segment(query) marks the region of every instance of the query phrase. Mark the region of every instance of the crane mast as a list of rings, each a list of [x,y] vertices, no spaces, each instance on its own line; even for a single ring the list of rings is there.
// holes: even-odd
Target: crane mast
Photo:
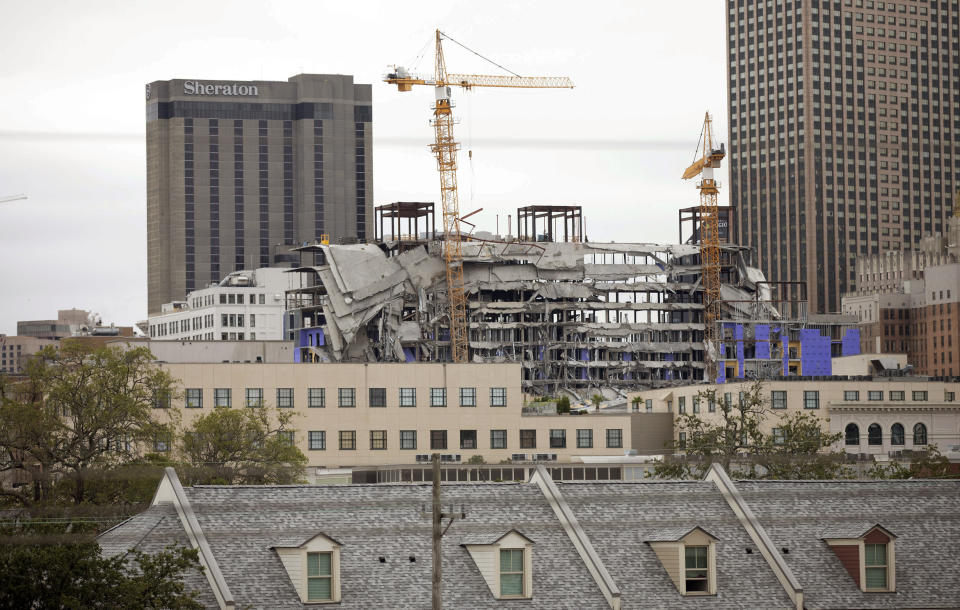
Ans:
[[[683,172],[683,179],[690,179],[700,174],[702,180],[696,185],[700,192],[700,207],[699,244],[702,273],[704,320],[704,341],[706,368],[706,380],[712,383],[716,381],[719,343],[720,293],[720,251],[718,197],[718,184],[714,176],[714,169],[719,168],[722,160],[725,156],[725,150],[722,144],[719,148],[714,148],[711,117],[708,111],[704,119],[702,138],[702,156]]]
[[[435,71],[432,79],[412,75],[400,66],[395,66],[394,71],[386,75],[384,82],[396,85],[401,92],[411,91],[414,85],[432,86],[435,93],[432,124],[436,136],[430,147],[436,158],[440,179],[444,242],[443,250],[445,262],[449,312],[451,357],[454,362],[467,362],[469,358],[466,291],[464,285],[462,247],[463,237],[461,232],[457,186],[457,153],[460,145],[454,140],[451,84],[467,89],[476,87],[522,88],[573,88],[573,82],[567,77],[533,77],[486,75],[448,74],[442,47],[443,37],[452,40],[436,29],[435,50]]]
[[[448,296],[451,354],[453,362],[467,362],[469,357],[468,342],[468,327],[466,317],[466,296],[463,279],[462,238],[460,224],[457,185],[457,153],[460,145],[454,140],[452,105],[441,41],[441,32],[437,29],[435,55],[435,98],[433,124],[435,131],[435,142],[430,146],[436,157],[441,189],[442,214],[444,229],[444,253]]]

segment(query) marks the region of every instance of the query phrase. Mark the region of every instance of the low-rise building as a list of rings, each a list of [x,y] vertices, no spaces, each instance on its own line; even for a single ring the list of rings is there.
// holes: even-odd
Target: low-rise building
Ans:
[[[45,339],[29,336],[9,336],[0,334],[0,374],[15,375],[23,373],[28,358],[46,346],[59,346],[59,341],[52,339]]]
[[[761,421],[761,431],[774,436],[780,418],[796,412],[803,412],[822,419],[822,429],[844,434],[833,448],[854,454],[865,454],[889,457],[905,451],[925,451],[934,444],[943,452],[960,443],[960,379],[949,381],[935,381],[914,377],[849,377],[826,380],[785,378],[765,381],[761,387],[765,412]],[[705,420],[719,421],[721,416],[715,405],[701,397],[704,392],[714,390],[718,399],[737,405],[751,390],[752,382],[740,382],[721,385],[698,385],[652,390],[632,394],[642,399],[635,405],[638,410],[653,413],[698,414]],[[675,441],[684,441],[682,430],[675,430]]]
[[[955,584],[960,581],[960,562],[950,560],[960,542],[960,517],[955,509],[960,480],[856,481],[734,481],[715,463],[701,481],[555,482],[541,465],[525,483],[474,482],[441,485],[443,510],[458,517],[447,521],[438,545],[443,567],[439,588],[444,608],[652,608],[771,609],[956,608]],[[307,486],[182,486],[173,468],[168,468],[148,509],[98,537],[104,556],[117,556],[135,548],[149,554],[176,544],[197,548],[203,572],[188,572],[184,583],[207,608],[300,608],[327,603],[340,608],[426,608],[431,600],[432,545],[431,492],[430,484]]]
[[[488,463],[536,461],[569,462],[581,456],[622,456],[632,450],[642,454],[661,454],[672,435],[672,419],[668,414],[610,413],[579,415],[524,414],[520,364],[348,363],[316,365],[294,364],[184,364],[166,363],[162,366],[179,382],[181,399],[173,406],[182,408],[185,425],[197,416],[219,408],[275,407],[295,411],[296,442],[308,459],[310,469],[412,463],[428,460],[427,455],[439,451],[447,462],[465,462],[478,455]]]
[[[211,341],[283,340],[284,312],[283,294],[291,287],[291,277],[284,268],[261,268],[251,271],[239,271],[231,273],[219,283],[189,293],[186,300],[164,304],[160,314],[151,316],[147,324],[147,333],[151,339],[158,341],[206,340]]]

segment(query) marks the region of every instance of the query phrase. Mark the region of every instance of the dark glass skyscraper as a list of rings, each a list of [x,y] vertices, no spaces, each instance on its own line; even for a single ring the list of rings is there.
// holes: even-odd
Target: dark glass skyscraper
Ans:
[[[148,312],[159,312],[163,303],[184,299],[188,292],[220,280],[232,271],[294,263],[288,247],[328,235],[332,243],[366,240],[373,212],[371,85],[354,84],[351,75],[298,75],[284,81],[224,81],[174,80],[149,83],[146,96],[148,241]]]
[[[957,0],[902,0],[888,3],[868,0],[727,0],[730,197],[737,221],[735,240],[756,250],[757,262],[771,281],[806,281],[810,309],[819,312],[840,311],[840,294],[853,290],[857,256],[914,247],[925,233],[942,231],[951,212],[953,195],[960,183],[960,5]]]

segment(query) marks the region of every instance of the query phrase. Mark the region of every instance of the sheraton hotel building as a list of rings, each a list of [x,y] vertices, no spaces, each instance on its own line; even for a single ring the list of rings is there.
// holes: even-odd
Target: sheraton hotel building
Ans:
[[[372,134],[371,85],[354,84],[352,76],[300,74],[285,81],[168,80],[152,82],[146,86],[148,245],[148,313],[159,312],[163,303],[184,300],[187,293],[219,281],[232,271],[270,266],[286,266],[298,261],[289,248],[327,235],[332,243],[365,242],[372,219]]]

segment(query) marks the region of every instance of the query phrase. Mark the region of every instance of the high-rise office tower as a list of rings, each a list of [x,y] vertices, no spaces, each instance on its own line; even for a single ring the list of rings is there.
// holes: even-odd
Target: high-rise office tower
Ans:
[[[288,247],[328,236],[332,243],[366,240],[373,214],[371,85],[355,84],[351,76],[301,74],[284,81],[248,81],[168,80],[146,85],[148,264],[148,312],[159,312],[163,303],[185,299],[187,293],[216,282],[235,270],[293,264],[296,260]]]
[[[924,234],[943,231],[960,178],[960,7],[957,0],[902,0],[890,2],[867,0],[727,0],[730,198],[736,209],[736,240],[755,249],[757,262],[771,281],[805,281],[811,311],[839,312],[841,294],[853,289],[856,257],[915,246]]]

